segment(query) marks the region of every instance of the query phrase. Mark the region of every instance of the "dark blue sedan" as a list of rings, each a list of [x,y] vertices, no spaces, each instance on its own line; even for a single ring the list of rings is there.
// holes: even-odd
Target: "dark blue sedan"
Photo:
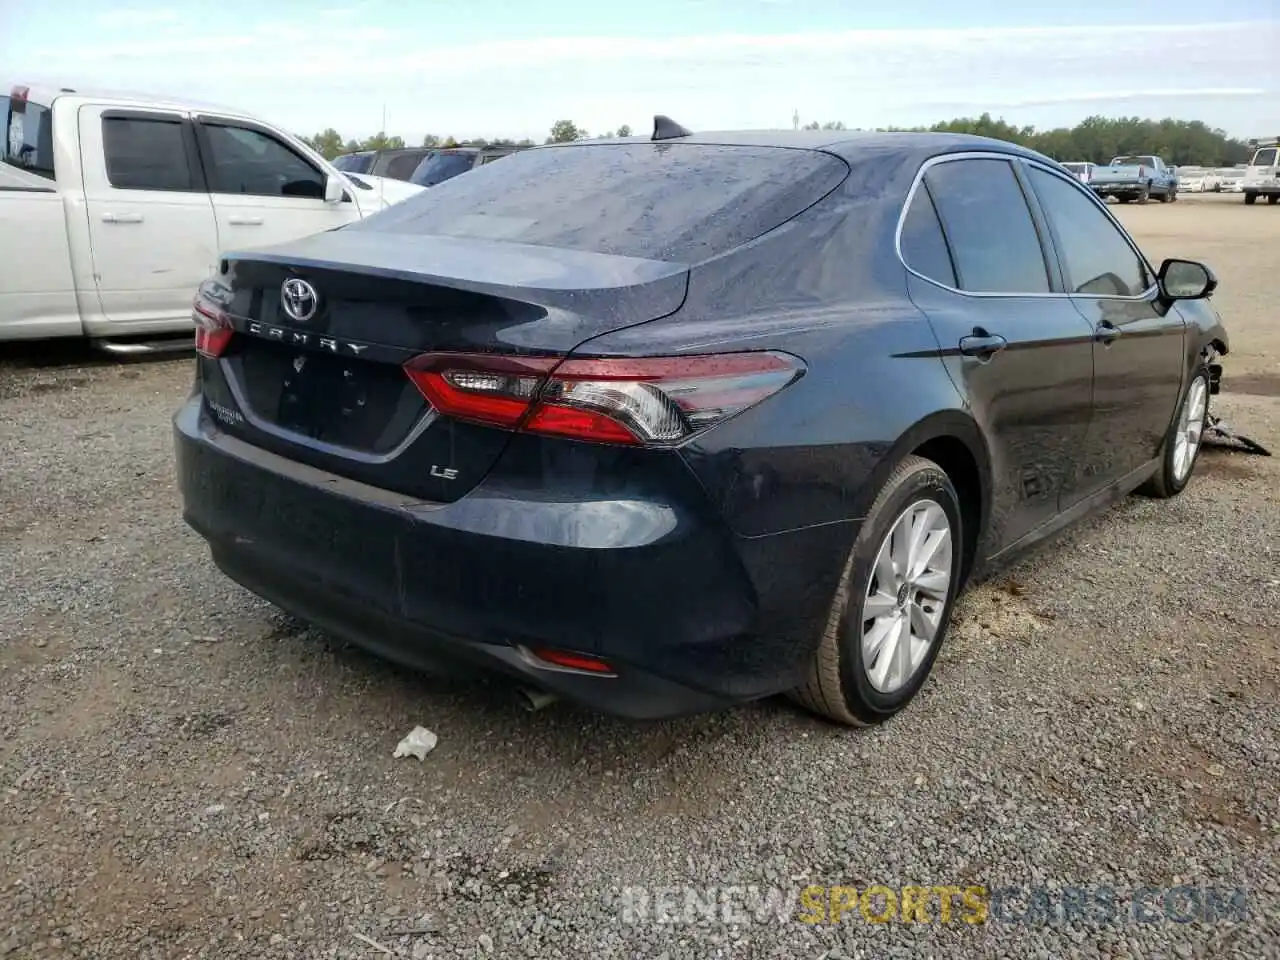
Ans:
[[[1101,202],[1055,161],[1006,143],[952,134],[736,133],[694,135],[660,120],[653,136],[522,150],[349,226],[269,249],[229,254],[196,298],[197,386],[173,422],[185,516],[226,576],[326,631],[417,668],[505,671],[522,685],[623,715],[649,718],[710,709],[784,692],[844,724],[881,723],[908,703],[931,673],[958,592],[971,576],[1135,490],[1167,498],[1190,479],[1228,340],[1208,299],[1217,281],[1203,264],[1173,259],[1155,269]]]

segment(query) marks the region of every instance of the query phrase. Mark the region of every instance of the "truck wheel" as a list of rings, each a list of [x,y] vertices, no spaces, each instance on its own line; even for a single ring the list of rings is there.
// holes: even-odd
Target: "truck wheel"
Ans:
[[[1247,192],[1244,195],[1244,203],[1247,205],[1251,205],[1255,203],[1257,198],[1257,193]]]
[[[1280,201],[1280,194],[1269,194],[1267,200],[1268,203],[1273,205]]]

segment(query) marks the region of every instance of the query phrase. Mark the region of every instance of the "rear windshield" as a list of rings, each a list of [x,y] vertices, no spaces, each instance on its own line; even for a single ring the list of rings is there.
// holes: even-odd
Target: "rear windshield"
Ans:
[[[1112,162],[1111,166],[1154,166],[1153,158],[1149,156],[1125,156],[1115,158]]]
[[[492,239],[692,264],[726,252],[775,228],[825,196],[845,178],[849,167],[837,157],[816,151],[779,148],[669,143],[623,143],[541,148],[522,151],[408,199],[353,227],[387,232]]]
[[[0,97],[0,116],[3,120],[4,135],[0,160],[9,165],[49,179],[55,179],[52,126],[52,112],[48,107],[29,101],[13,100],[8,96]]]
[[[421,186],[434,186],[470,170],[475,164],[478,154],[472,152],[460,153],[441,153],[435,153],[423,160],[411,176],[411,182]]]
[[[376,155],[371,153],[364,154],[351,154],[340,156],[333,161],[333,166],[340,171],[356,173],[369,173]]]

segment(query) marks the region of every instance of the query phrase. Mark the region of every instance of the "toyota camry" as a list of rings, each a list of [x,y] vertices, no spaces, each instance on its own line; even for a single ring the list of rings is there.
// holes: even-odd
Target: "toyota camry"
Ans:
[[[973,576],[1132,492],[1172,498],[1189,483],[1229,342],[1209,299],[1217,283],[1208,267],[1188,259],[1152,264],[1104,205],[1056,161],[1007,143],[955,134],[755,132],[696,135],[660,117],[651,137],[538,147],[472,171],[363,221],[280,246],[229,254],[195,297],[197,382],[173,421],[185,519],[208,542],[215,565],[245,588],[337,636],[418,669],[505,672],[521,687],[629,717],[657,717],[707,710],[784,692],[839,723],[882,723],[911,700],[933,670],[957,594]]]

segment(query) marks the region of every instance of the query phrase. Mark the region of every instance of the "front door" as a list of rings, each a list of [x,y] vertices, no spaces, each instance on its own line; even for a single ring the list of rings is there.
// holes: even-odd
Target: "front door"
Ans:
[[[995,554],[1057,516],[1075,453],[1085,436],[1092,404],[1093,353],[1089,327],[1068,298],[1057,290],[1057,274],[1041,245],[1039,225],[1028,204],[1023,185],[1008,158],[964,157],[933,162],[917,187],[904,220],[901,241],[902,256],[910,271],[908,293],[933,325],[947,368],[987,440],[992,472],[992,499],[988,551]]]
[[[1153,271],[1104,206],[1087,191],[1049,168],[1029,163],[1026,170],[1052,232],[1065,284],[1076,310],[1087,320],[1094,336],[1094,411],[1069,489],[1071,500],[1079,500],[1149,463],[1159,455],[1179,401],[1186,367],[1185,322],[1175,307],[1159,299]]]
[[[84,105],[79,112],[84,195],[95,280],[103,318],[111,323],[129,323],[128,332],[144,332],[147,324],[168,325],[190,318],[192,297],[199,283],[216,271],[218,240],[213,209],[203,178],[189,118],[180,112]]]
[[[203,115],[196,118],[196,132],[208,174],[222,252],[226,252],[276,244],[307,236],[360,219],[359,205],[349,192],[336,202],[325,202],[326,172],[269,129],[249,122]]]

